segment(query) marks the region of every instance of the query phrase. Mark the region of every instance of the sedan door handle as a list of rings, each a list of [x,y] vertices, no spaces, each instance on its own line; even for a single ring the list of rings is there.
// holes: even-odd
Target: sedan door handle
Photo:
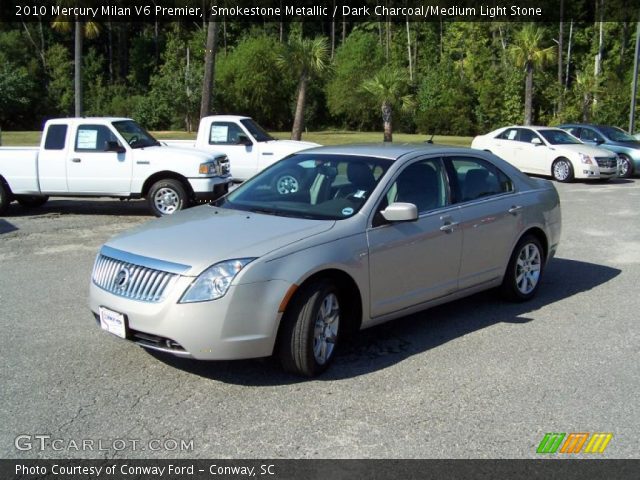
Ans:
[[[81,159],[79,158],[73,158],[70,160],[74,163],[80,163],[81,161]]]
[[[447,221],[445,224],[440,227],[440,231],[447,233],[449,233],[453,231],[454,227],[458,225],[459,222],[455,222]]]
[[[523,207],[518,205],[516,206],[512,206],[507,212],[513,215],[516,215],[521,211]]]

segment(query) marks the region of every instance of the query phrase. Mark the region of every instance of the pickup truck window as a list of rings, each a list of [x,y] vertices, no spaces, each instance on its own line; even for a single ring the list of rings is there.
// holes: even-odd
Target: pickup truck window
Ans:
[[[239,121],[251,134],[258,142],[263,142],[275,140],[275,139],[261,128],[256,122],[251,119],[243,119]]]
[[[67,125],[55,125],[50,125],[47,131],[47,135],[45,141],[44,150],[63,150],[65,146],[65,142],[67,131]]]
[[[132,120],[124,120],[113,122],[113,126],[129,145],[132,149],[142,148],[161,145],[154,137]]]
[[[103,125],[97,125],[85,124],[78,127],[76,137],[75,150],[81,152],[103,152],[108,151],[108,142],[113,142],[118,140],[109,128]]]
[[[239,144],[239,136],[242,135],[246,136],[245,132],[236,124],[232,122],[213,122],[210,131],[209,144],[214,145],[235,145]]]

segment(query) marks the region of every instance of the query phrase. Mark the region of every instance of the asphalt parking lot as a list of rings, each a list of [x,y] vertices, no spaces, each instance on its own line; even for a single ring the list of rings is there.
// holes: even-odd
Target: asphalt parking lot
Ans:
[[[548,268],[537,298],[526,304],[509,304],[487,292],[368,330],[344,346],[331,370],[319,379],[303,381],[282,372],[272,360],[204,363],[155,355],[99,330],[87,305],[89,279],[96,251],[111,235],[150,219],[144,202],[53,199],[41,209],[25,210],[14,203],[0,223],[0,303],[1,359],[0,458],[535,458],[538,445],[546,432],[613,432],[613,437],[602,458],[640,458],[640,314],[640,179],[618,180],[605,184],[576,183],[558,186],[563,206],[563,238],[557,255]]]

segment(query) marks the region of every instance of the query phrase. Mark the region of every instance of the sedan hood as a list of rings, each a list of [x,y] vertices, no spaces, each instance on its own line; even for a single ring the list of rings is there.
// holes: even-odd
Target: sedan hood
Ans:
[[[237,258],[260,257],[272,251],[303,239],[329,230],[335,225],[335,221],[299,219],[225,209],[204,205],[151,221],[115,236],[107,242],[106,246],[145,257],[191,266],[186,275],[197,275],[210,266],[220,261]]]
[[[612,152],[603,148],[593,147],[588,145],[582,144],[564,144],[562,145],[552,145],[550,148],[560,152],[564,151],[567,152],[580,153],[594,157],[615,157],[615,153]]]
[[[626,142],[614,142],[612,141],[602,145],[605,149],[607,146],[611,146],[622,147],[632,149],[640,149],[640,143],[639,141],[631,142],[632,141]]]

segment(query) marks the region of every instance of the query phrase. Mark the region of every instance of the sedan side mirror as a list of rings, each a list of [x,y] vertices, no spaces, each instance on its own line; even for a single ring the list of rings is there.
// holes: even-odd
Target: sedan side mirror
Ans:
[[[418,218],[418,213],[416,205],[411,203],[394,202],[381,211],[382,216],[389,222],[397,222],[416,221]]]
[[[536,146],[540,146],[542,145],[542,141],[538,138],[533,138],[531,141],[532,144]]]
[[[249,146],[253,145],[252,141],[245,135],[241,135],[243,134],[237,136],[237,144],[242,145]]]
[[[125,154],[126,150],[123,146],[122,147],[118,141],[107,141],[106,148],[105,150],[109,152],[114,152],[119,154],[124,152]]]

